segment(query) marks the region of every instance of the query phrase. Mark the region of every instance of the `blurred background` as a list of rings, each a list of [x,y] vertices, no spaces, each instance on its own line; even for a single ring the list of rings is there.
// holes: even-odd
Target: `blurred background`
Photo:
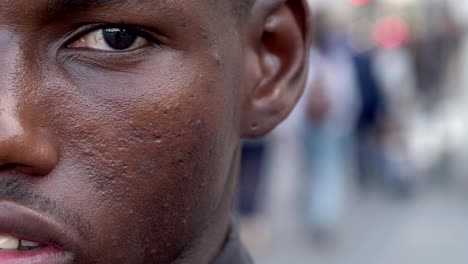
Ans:
[[[331,264],[373,264],[408,263],[415,264],[468,263],[468,140],[468,37],[465,33],[468,25],[468,0],[310,0],[313,17],[313,44],[311,48],[309,78],[304,96],[288,119],[270,135],[263,139],[244,142],[238,201],[242,237],[258,264],[310,263]]]

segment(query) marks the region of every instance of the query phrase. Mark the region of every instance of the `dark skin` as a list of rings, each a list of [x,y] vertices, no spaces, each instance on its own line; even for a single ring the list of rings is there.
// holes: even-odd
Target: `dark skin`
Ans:
[[[27,0],[0,0],[0,210],[5,202],[25,207],[60,226],[62,238],[54,244],[67,252],[67,263],[185,263],[196,264],[210,263],[219,252],[228,231],[239,154],[240,138],[262,136],[285,118],[301,95],[306,73],[308,15],[304,0],[257,0],[249,13],[239,18],[229,1],[195,0],[87,1]],[[137,45],[125,50],[112,50],[105,46],[96,31],[106,27],[139,29]]]

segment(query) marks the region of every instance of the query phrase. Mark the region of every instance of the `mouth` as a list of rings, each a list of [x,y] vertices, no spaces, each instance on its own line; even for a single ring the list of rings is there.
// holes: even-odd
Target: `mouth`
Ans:
[[[66,249],[68,244],[70,246],[72,235],[67,233],[66,229],[45,216],[27,208],[8,202],[4,202],[0,201],[0,264],[24,264],[28,263],[41,264],[67,264],[72,262],[72,253]]]
[[[39,263],[65,263],[65,257],[64,252],[62,252],[58,249],[53,247],[35,242],[22,240],[20,241],[16,238],[6,235],[0,235],[0,263],[5,264]]]

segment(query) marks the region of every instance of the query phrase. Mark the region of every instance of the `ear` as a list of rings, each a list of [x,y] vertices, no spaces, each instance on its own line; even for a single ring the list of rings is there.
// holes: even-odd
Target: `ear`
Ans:
[[[247,25],[248,36],[245,63],[245,77],[242,89],[242,100],[241,133],[242,137],[257,137],[262,136],[270,131],[288,115],[295,105],[302,94],[306,79],[309,42],[309,12],[307,7],[306,0],[256,0]]]

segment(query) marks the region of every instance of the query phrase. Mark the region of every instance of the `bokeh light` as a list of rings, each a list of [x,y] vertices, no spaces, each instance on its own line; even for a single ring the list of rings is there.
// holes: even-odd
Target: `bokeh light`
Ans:
[[[360,6],[370,3],[371,0],[348,0],[349,3],[355,6]]]
[[[390,49],[399,47],[407,41],[409,36],[409,32],[408,27],[405,21],[397,17],[390,16],[381,19],[375,24],[373,33],[374,39],[378,44],[380,46],[384,48]]]

